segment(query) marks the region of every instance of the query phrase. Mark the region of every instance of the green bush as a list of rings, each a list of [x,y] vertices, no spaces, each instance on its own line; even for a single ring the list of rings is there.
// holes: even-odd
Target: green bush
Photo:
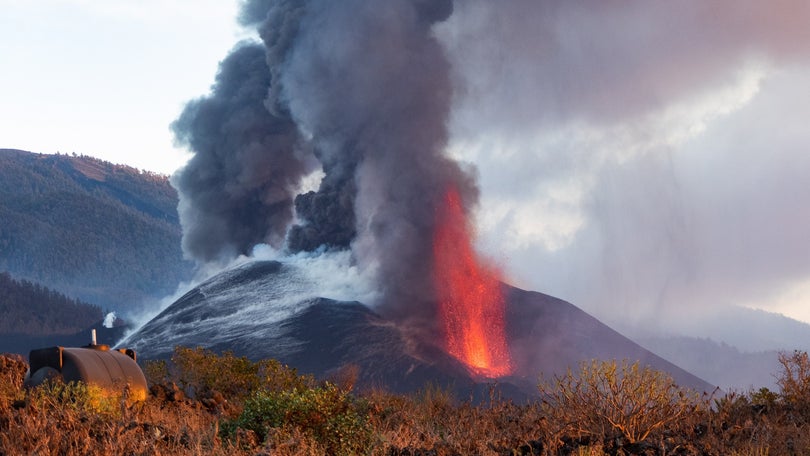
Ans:
[[[223,424],[223,434],[227,437],[232,437],[238,428],[254,431],[263,442],[267,438],[270,428],[289,431],[294,428],[311,437],[325,448],[326,454],[343,455],[366,454],[371,445],[371,433],[367,415],[360,405],[350,395],[333,384],[327,383],[322,386],[311,388],[275,391],[258,391],[246,400],[242,414],[234,421]]]
[[[206,391],[218,391],[230,400],[242,401],[256,391],[261,390],[274,391],[312,386],[316,383],[311,376],[299,375],[296,370],[271,359],[254,362],[245,357],[237,357],[231,352],[226,352],[220,355],[201,347],[189,348],[179,346],[175,348],[170,364],[163,360],[146,362],[144,369],[145,375],[151,384],[175,382],[187,393],[195,397]]]
[[[176,346],[172,360],[177,369],[180,386],[192,394],[198,393],[204,389],[216,390],[230,397],[245,397],[259,388],[260,382],[258,365],[245,357],[236,357],[230,352],[226,352],[220,355],[200,347],[194,349]]]
[[[146,360],[142,366],[142,370],[149,385],[160,384],[171,380],[168,366],[170,364],[165,360]]]
[[[28,397],[29,404],[35,407],[47,410],[66,410],[87,415],[99,415],[109,417],[118,416],[121,412],[122,395],[93,384],[82,382],[73,382],[65,383],[59,381],[49,381],[30,390]]]

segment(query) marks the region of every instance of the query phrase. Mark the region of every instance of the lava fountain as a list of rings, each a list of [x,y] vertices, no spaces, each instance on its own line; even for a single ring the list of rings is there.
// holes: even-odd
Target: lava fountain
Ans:
[[[472,247],[472,230],[457,190],[453,188],[446,193],[443,206],[437,215],[438,221],[433,243],[436,287],[439,300],[439,312],[448,353],[462,362],[474,373],[489,378],[501,377],[510,374],[512,369],[505,334],[505,303],[498,274],[495,269],[483,264]]]

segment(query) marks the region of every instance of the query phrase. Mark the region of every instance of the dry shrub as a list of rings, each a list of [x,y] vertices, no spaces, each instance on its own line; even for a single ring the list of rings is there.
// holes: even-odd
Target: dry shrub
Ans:
[[[784,353],[779,354],[780,371],[775,376],[780,389],[779,394],[764,388],[746,393],[731,392],[715,401],[715,409],[711,417],[711,432],[708,439],[713,447],[721,449],[720,454],[754,455],[775,454],[810,454],[810,381],[810,361],[806,352],[796,351],[790,354]]]
[[[9,364],[4,357],[0,373],[0,397],[5,398],[0,404],[0,456],[31,455],[104,455],[117,454],[142,455],[245,455],[254,453],[240,451],[218,438],[218,418],[195,404],[179,403],[167,403],[150,396],[145,402],[133,404],[127,401],[124,394],[117,395],[93,385],[53,382],[28,390],[22,389],[22,377],[28,365],[20,358],[13,369],[7,369]]]
[[[391,394],[381,390],[368,391],[364,396],[369,405],[369,418],[372,426],[376,431],[378,441],[377,446],[381,448],[391,448],[395,449],[410,448],[432,449],[445,443],[451,432],[448,428],[458,424],[455,402],[451,393],[435,385],[427,385],[422,390],[413,395],[407,396]],[[384,451],[375,454],[386,454]]]
[[[0,454],[6,456],[29,455],[102,455],[117,454],[140,455],[230,455],[253,454],[238,451],[229,444],[220,440],[217,435],[218,426],[217,417],[198,407],[183,403],[167,404],[150,397],[143,403],[129,404],[125,401],[110,405],[106,392],[102,397],[93,387],[80,384],[44,385],[30,390],[24,404],[19,407],[0,410]]]
[[[662,430],[674,431],[689,416],[699,413],[706,405],[696,393],[678,387],[669,375],[648,367],[641,368],[638,363],[622,362],[620,366],[614,361],[595,361],[581,364],[579,372],[575,374],[569,370],[567,375],[556,377],[552,383],[542,383],[538,386],[543,399],[543,411],[551,425],[549,439],[553,446],[562,446],[566,438],[572,438],[584,445],[590,443],[614,446],[618,438],[620,446],[638,445],[649,440],[662,440]]]
[[[237,455],[282,455],[367,454],[384,456],[411,455],[555,455],[560,454],[602,456],[606,454],[723,455],[810,454],[810,420],[800,412],[807,404],[807,357],[799,352],[781,357],[783,371],[779,373],[780,393],[765,389],[723,395],[709,408],[708,401],[674,386],[667,375],[625,363],[587,363],[577,375],[570,373],[541,388],[545,400],[519,404],[492,396],[487,404],[458,401],[448,390],[429,385],[416,394],[399,395],[373,390],[357,396],[349,392],[353,371],[347,370],[343,385],[319,384],[274,361],[255,362],[198,349],[178,349],[173,362],[146,364],[150,381],[176,381],[195,393],[219,388],[227,401],[245,401],[244,407],[229,415],[205,405],[205,400],[151,396],[144,402],[131,405],[121,398],[98,394],[91,386],[51,384],[25,392],[20,386],[25,365],[0,358],[0,455]]]
[[[352,391],[360,375],[360,367],[355,364],[346,364],[339,368],[328,377],[328,381],[336,385],[340,389],[344,391]]]
[[[780,393],[782,401],[789,407],[797,413],[797,419],[801,419],[804,422],[810,422],[810,359],[807,352],[801,351],[794,351],[792,354],[780,353],[778,359],[780,365],[781,371],[777,376],[777,384],[780,388]]]
[[[14,354],[0,354],[0,408],[10,406],[13,402],[22,398],[21,394],[24,377],[28,369],[28,365],[22,356]]]
[[[418,393],[406,396],[374,391],[367,393],[364,397],[369,404],[371,426],[378,438],[373,451],[375,455],[406,455],[423,454],[446,455],[487,455],[536,454],[543,446],[539,440],[544,426],[538,405],[533,403],[520,405],[507,400],[493,399],[487,404],[476,405],[469,402],[457,402],[449,392],[433,385],[428,385]]]
[[[797,419],[791,407],[785,403],[781,397],[763,388],[757,391],[747,393],[731,392],[716,400],[714,410],[710,417],[708,433],[702,440],[703,447],[715,449],[715,454],[758,455],[775,455],[810,454],[810,434],[806,425]]]

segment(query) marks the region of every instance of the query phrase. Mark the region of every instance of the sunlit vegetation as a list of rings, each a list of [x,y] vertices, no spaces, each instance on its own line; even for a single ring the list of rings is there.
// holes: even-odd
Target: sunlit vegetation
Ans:
[[[444,389],[429,385],[412,395],[394,395],[381,390],[357,391],[353,389],[356,368],[349,368],[331,381],[318,381],[272,360],[256,362],[227,353],[219,355],[203,349],[177,348],[172,359],[144,364],[152,393],[145,402],[132,404],[117,396],[101,395],[90,386],[49,384],[26,392],[21,386],[26,365],[21,357],[0,356],[0,455],[87,455],[116,454],[227,455],[505,455],[773,455],[810,454],[810,361],[805,351],[780,354],[779,391],[768,390],[699,394],[677,387],[666,374],[635,364],[594,361],[555,379],[541,379],[537,398],[524,404],[502,399],[494,388],[488,401],[478,404],[454,397]]]

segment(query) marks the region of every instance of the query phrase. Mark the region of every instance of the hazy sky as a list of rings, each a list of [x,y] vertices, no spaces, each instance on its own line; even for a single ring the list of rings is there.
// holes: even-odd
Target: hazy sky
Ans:
[[[652,325],[688,324],[703,310],[726,305],[744,305],[776,311],[810,322],[810,8],[810,1],[686,0],[676,2],[473,0],[457,2],[453,20],[441,31],[458,74],[459,97],[452,125],[458,154],[476,163],[481,174],[483,206],[478,216],[486,248],[500,260],[516,284],[560,296],[612,322],[648,322]]]
[[[516,285],[560,296],[602,317],[643,321],[719,305],[740,304],[778,312],[810,322],[810,48],[810,3],[805,0],[687,0],[676,2],[457,0],[454,16],[436,31],[454,64],[456,88],[451,152],[477,167],[483,199],[478,218],[483,249],[491,253]],[[173,147],[168,125],[179,114],[184,102],[207,92],[219,62],[242,35],[235,24],[236,2],[225,0],[0,0],[0,146],[40,152],[76,152],[168,174],[184,162],[184,154]]]
[[[162,173],[170,173],[187,160],[184,152],[174,147],[168,124],[179,115],[185,101],[207,93],[218,63],[239,38],[235,20],[237,2],[225,0],[0,0],[0,100],[0,146],[45,153],[79,153]]]

